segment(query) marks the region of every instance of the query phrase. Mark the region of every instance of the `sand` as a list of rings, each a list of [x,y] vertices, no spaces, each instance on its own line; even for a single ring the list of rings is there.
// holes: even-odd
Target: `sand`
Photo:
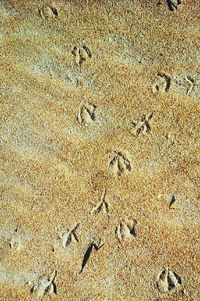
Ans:
[[[1,167],[0,236],[0,301],[54,300],[65,301],[195,301],[200,300],[199,275],[199,237],[200,215],[199,188],[199,165],[200,129],[199,125],[200,75],[200,25],[199,21],[200,9],[199,0],[171,1],[148,0],[90,1],[44,1],[0,0],[0,41]]]

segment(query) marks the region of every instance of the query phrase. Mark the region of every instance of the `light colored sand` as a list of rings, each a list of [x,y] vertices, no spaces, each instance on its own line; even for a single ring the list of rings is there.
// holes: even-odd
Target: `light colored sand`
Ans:
[[[196,301],[200,299],[199,280],[199,148],[200,144],[199,127],[200,74],[199,31],[199,0],[182,1],[175,11],[170,11],[165,1],[154,0],[150,1],[56,1],[52,2],[34,1],[0,1],[0,48],[1,162],[0,241],[0,301],[48,300],[71,301],[77,300],[124,301],[142,301],[179,300]],[[81,268],[87,248],[91,248],[90,256],[81,273]]]

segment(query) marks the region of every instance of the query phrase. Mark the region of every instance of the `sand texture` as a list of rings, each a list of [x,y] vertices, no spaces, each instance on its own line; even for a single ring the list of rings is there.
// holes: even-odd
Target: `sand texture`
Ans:
[[[199,164],[200,130],[200,0],[116,0],[60,1],[0,0],[0,77],[1,135],[0,246],[0,301],[196,301],[200,300],[200,240]]]

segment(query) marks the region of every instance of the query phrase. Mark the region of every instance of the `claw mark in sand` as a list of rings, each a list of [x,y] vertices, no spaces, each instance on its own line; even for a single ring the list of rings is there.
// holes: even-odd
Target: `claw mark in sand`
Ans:
[[[176,196],[174,195],[172,195],[169,206],[169,208],[170,210],[172,206],[176,201]]]
[[[190,76],[186,76],[185,78],[188,83],[189,83],[189,87],[187,91],[187,95],[190,95],[194,88],[194,81]]]
[[[162,293],[170,292],[174,290],[179,286],[183,283],[182,282],[181,277],[174,272],[170,270],[168,269],[170,268],[164,268],[159,274],[157,278],[156,285],[157,289]]]
[[[182,4],[182,0],[166,0],[168,7],[170,11],[174,11],[178,9],[178,5],[181,5]]]
[[[105,213],[108,213],[109,211],[109,205],[107,201],[105,200],[106,194],[106,190],[105,188],[101,196],[100,202],[92,209],[91,214],[97,214],[102,211]]]
[[[101,239],[98,245],[93,241],[94,242],[90,243],[85,253],[83,260],[81,269],[79,273],[79,274],[83,272],[83,270],[89,259],[93,250],[97,251],[100,250],[100,249],[104,244],[105,243],[101,244]]]
[[[90,49],[86,46],[85,45],[79,48],[76,46],[75,45],[71,52],[74,55],[75,59],[75,63],[80,67],[82,66],[83,62],[85,62],[88,58],[92,58],[92,54]]]
[[[89,103],[89,104],[82,105],[79,110],[79,112],[77,118],[78,122],[85,125],[91,124],[94,120],[95,122],[96,114],[96,106],[92,104]]]
[[[58,12],[55,6],[54,2],[51,2],[51,4],[43,6],[39,11],[39,13],[42,19],[44,20],[48,18],[57,18],[58,16]]]
[[[168,92],[170,88],[171,84],[171,78],[167,75],[163,73],[160,73],[160,71],[157,75],[157,81],[153,84],[152,88],[152,92],[155,94],[157,93],[161,93]]]
[[[110,162],[109,166],[113,168],[113,169],[119,177],[120,176],[127,171],[131,172],[131,165],[130,161],[126,158],[127,157],[120,152],[117,152],[116,154]]]
[[[11,249],[17,249],[15,250],[20,251],[23,247],[23,241],[19,235],[19,227],[17,227],[14,232],[14,234],[9,242],[9,245]]]
[[[135,130],[134,133],[135,136],[139,136],[142,133],[147,133],[151,132],[151,128],[150,121],[152,118],[154,114],[155,113],[150,113],[152,114],[146,115],[144,114],[141,119],[140,121],[132,121],[132,124]]]
[[[44,276],[39,278],[38,283],[31,288],[31,292],[36,296],[37,300],[41,300],[44,296],[44,295],[48,293],[51,294],[57,294],[57,287],[55,283],[55,278],[57,274],[57,272],[58,271],[54,270],[50,277],[48,277]]]
[[[135,225],[136,227],[137,221],[138,220],[132,219],[124,219],[126,220],[122,220],[122,222],[117,226],[116,230],[116,234],[117,238],[121,244],[124,241],[129,242],[133,241],[136,237],[137,235]]]
[[[60,237],[60,238],[62,242],[63,247],[67,247],[71,242],[77,242],[79,241],[77,236],[76,231],[79,226],[79,222],[77,225],[70,230],[69,229],[68,233],[63,233]]]
[[[68,230],[65,232],[59,235],[59,241],[62,245],[62,248],[65,249],[70,243],[75,242],[79,242],[79,240],[77,236],[76,231],[80,224],[78,223],[77,225],[70,230]],[[56,249],[56,246],[53,246],[53,251],[57,250]]]

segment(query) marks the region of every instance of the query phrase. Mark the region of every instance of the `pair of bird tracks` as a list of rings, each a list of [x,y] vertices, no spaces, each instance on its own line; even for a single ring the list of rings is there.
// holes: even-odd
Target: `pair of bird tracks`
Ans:
[[[155,80],[152,86],[152,90],[153,94],[164,94],[170,91],[176,92],[180,90],[180,91],[183,90],[183,92],[182,93],[188,96],[189,96],[193,93],[195,86],[195,81],[192,77],[188,75],[183,75],[185,76],[180,75],[172,77],[169,75],[165,73],[158,72],[156,75]]]
[[[43,7],[39,9],[39,13],[40,17],[44,20],[51,18],[55,19],[56,18],[57,18],[59,14],[58,11],[55,1],[48,1]],[[92,57],[91,52],[88,48],[88,47],[84,45],[83,48],[84,51],[83,52],[82,49],[78,49],[78,51],[76,47],[77,53],[74,55],[77,55],[77,62],[78,64],[82,63],[85,59],[85,55],[84,50],[87,53],[88,57]],[[177,10],[183,4],[183,0],[165,0],[167,5],[168,9],[173,12]],[[157,5],[161,5],[162,3],[162,1],[160,0],[157,4]],[[78,56],[77,54],[78,52]]]
[[[116,152],[116,153],[109,163],[109,167],[112,168],[115,174],[120,177],[123,174],[125,174],[131,171],[131,164],[130,160],[126,157],[126,155],[121,152]],[[81,125],[88,126],[96,120],[97,111],[97,107],[94,105],[90,103],[86,104],[84,104],[80,106],[79,112],[77,116],[77,120]],[[144,120],[142,119],[140,123],[136,125],[136,134],[139,135],[141,131],[142,132],[149,132],[151,129],[149,122],[149,120],[153,117],[151,116],[152,115],[148,116],[145,115]],[[105,209],[108,213],[108,204],[105,202],[101,202],[95,210],[98,212],[98,210]]]
[[[137,235],[136,229],[137,221],[136,219],[128,218],[124,218],[119,224],[116,228],[115,232],[116,236],[116,237],[120,243],[127,242],[129,242],[134,241]],[[108,215],[110,207],[110,205],[106,199],[106,190],[105,188],[101,196],[100,200],[97,204],[92,210],[91,213],[92,215],[96,215],[100,213],[101,212]]]
[[[178,289],[182,288],[183,293],[185,292],[182,281],[181,277],[175,272],[171,270],[168,268],[163,268],[156,277],[155,286],[161,294],[170,293],[171,293]],[[57,295],[57,287],[56,282],[55,280],[57,275],[57,271],[55,269],[50,276],[43,276],[39,277],[37,283],[33,284],[30,282],[27,283],[31,286],[31,294],[33,294],[34,299],[37,300],[42,300],[43,298],[46,294],[53,295]],[[83,272],[91,256],[94,251],[96,252],[100,250],[103,246],[104,244],[100,241],[97,245],[93,240],[88,246],[84,255],[80,272],[78,273],[80,274]]]
[[[36,283],[28,282],[29,286],[31,287],[30,291],[35,301],[36,300],[42,300],[43,298],[46,294],[53,295],[57,295],[57,287],[55,279],[57,275],[57,270],[54,270],[50,276],[40,276]],[[94,241],[92,241],[87,248],[85,253],[83,259],[80,272],[78,273],[80,274],[82,273],[84,269],[90,258],[93,251],[98,251],[102,248],[104,244],[100,241],[97,245]]]

